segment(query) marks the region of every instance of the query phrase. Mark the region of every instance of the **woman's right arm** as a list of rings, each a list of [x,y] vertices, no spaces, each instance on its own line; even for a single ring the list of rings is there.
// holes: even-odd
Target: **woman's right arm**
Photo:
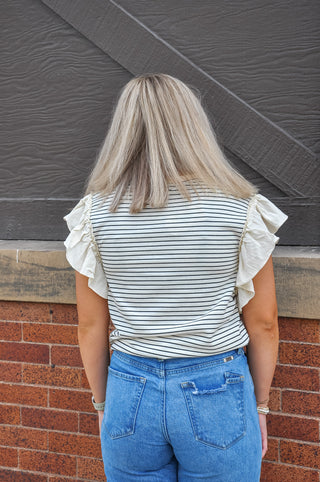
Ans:
[[[256,275],[253,280],[255,295],[242,309],[242,318],[248,332],[250,339],[247,349],[248,362],[254,385],[257,403],[262,402],[268,399],[277,359],[278,353],[279,338],[278,329],[278,317],[274,275],[272,258],[271,255],[267,262],[261,270]],[[262,438],[262,456],[264,456],[267,450],[267,439],[266,416],[259,413],[260,426]]]

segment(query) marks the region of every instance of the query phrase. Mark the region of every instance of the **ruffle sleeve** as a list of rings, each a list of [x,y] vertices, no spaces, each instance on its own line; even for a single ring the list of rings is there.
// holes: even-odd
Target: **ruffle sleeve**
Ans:
[[[253,279],[266,263],[274,249],[279,239],[275,234],[282,224],[287,220],[288,216],[285,214],[270,201],[260,194],[256,194],[250,201],[247,214],[247,219],[240,244],[239,263],[236,284],[237,297],[239,312],[242,313],[242,309],[255,295]]]
[[[107,299],[108,295],[108,289],[107,280],[103,268],[98,249],[94,238],[90,218],[92,195],[90,194],[81,199],[71,212],[63,218],[67,223],[70,232],[64,243],[66,250],[66,257],[69,263],[75,270],[88,277],[88,286],[100,296]]]

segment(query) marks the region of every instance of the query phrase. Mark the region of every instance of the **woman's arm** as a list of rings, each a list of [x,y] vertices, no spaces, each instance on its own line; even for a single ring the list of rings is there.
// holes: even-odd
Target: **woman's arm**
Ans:
[[[88,278],[76,271],[76,290],[78,317],[78,337],[81,355],[87,378],[95,400],[95,402],[103,402],[105,397],[107,378],[107,368],[109,364],[108,324],[109,316],[107,300],[101,297],[88,287]]]
[[[271,255],[268,261],[255,277],[253,280],[255,292],[255,296],[243,307],[242,318],[250,337],[250,341],[247,349],[248,361],[250,370],[253,380],[257,402],[262,402],[268,399],[277,359],[279,338],[278,329],[278,317],[274,275]],[[263,453],[263,457],[267,449],[267,439],[266,416],[259,414],[260,426],[262,435]]]

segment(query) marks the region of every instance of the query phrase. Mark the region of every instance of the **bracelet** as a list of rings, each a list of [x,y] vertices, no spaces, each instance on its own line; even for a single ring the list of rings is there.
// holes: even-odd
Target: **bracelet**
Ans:
[[[257,412],[264,415],[267,415],[270,411],[269,407],[261,406],[257,406]]]
[[[258,401],[256,402],[258,406],[259,405],[263,405],[268,404],[269,400],[269,396],[267,399],[262,401]]]
[[[94,399],[94,396],[92,396],[92,401],[94,408],[98,411],[104,411],[105,405],[105,400],[104,402],[96,403]]]

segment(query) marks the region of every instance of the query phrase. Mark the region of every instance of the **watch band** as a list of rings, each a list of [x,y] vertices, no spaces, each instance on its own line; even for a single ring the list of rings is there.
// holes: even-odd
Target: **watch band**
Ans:
[[[92,401],[94,408],[98,411],[103,411],[105,407],[105,401],[103,402],[96,403],[94,399],[94,396],[92,396]]]

